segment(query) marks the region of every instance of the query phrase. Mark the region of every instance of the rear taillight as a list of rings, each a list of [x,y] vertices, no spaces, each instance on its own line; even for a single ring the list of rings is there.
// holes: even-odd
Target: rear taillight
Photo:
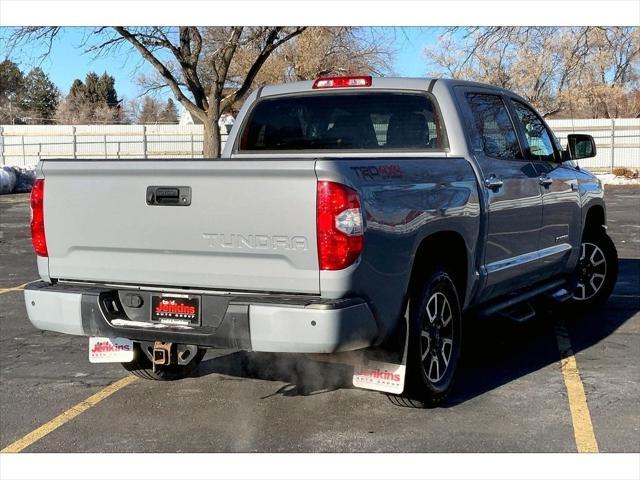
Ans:
[[[338,270],[346,268],[355,262],[361,254],[363,247],[363,222],[360,201],[356,191],[341,184],[327,181],[319,181],[317,187],[317,237],[319,266],[320,270]]]
[[[35,251],[38,256],[47,257],[48,255],[44,224],[44,210],[43,206],[44,192],[44,179],[37,179],[34,184],[31,193],[31,198],[30,202],[31,208],[31,229],[32,241]]]
[[[348,87],[367,87],[372,85],[372,76],[348,76],[346,77],[323,77],[316,79],[313,85],[313,89],[331,88]]]

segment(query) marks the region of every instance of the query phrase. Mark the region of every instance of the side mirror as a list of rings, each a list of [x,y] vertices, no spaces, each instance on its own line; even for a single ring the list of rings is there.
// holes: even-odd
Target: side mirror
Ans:
[[[569,134],[567,138],[568,144],[568,149],[570,153],[571,159],[576,160],[594,157],[596,156],[596,147],[594,139],[591,135],[583,134]]]

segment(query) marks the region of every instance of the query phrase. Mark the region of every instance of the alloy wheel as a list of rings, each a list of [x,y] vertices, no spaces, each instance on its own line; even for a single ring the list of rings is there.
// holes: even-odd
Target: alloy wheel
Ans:
[[[442,292],[434,292],[426,303],[426,315],[423,322],[421,336],[421,356],[423,369],[429,381],[436,383],[443,378],[447,370],[453,350],[453,313],[448,299]]]
[[[587,300],[595,296],[605,283],[607,271],[607,265],[606,258],[602,250],[595,244],[588,242],[581,243],[581,253],[578,268],[578,281],[574,295],[574,300],[583,301]]]

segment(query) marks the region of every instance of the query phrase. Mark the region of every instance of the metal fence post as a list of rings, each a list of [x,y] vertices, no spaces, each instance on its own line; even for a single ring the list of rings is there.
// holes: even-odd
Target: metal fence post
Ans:
[[[5,155],[5,151],[4,130],[2,126],[0,126],[0,155],[1,157],[2,165],[6,165]]]
[[[26,165],[26,157],[25,150],[24,135],[21,135],[22,156],[23,160],[23,165]]]
[[[610,169],[612,174],[615,166],[615,119],[611,118],[611,142],[610,140],[611,147],[611,160],[610,158],[611,164]]]
[[[72,135],[73,155],[73,159],[77,159],[77,145],[76,128],[74,125],[72,128]]]
[[[194,136],[192,132],[190,136],[191,154],[191,158],[195,158],[194,155],[195,155],[194,148]]]
[[[103,137],[104,141],[104,158],[107,159],[108,159],[107,139],[107,137],[106,133]]]
[[[143,127],[143,158],[147,159],[148,152],[147,137],[147,127],[145,124]]]

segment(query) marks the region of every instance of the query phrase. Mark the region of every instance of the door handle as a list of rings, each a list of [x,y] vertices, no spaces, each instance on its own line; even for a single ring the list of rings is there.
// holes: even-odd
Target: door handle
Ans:
[[[549,177],[546,175],[541,175],[538,180],[540,185],[545,186],[543,187],[548,187],[553,183],[553,179]]]
[[[492,190],[497,190],[502,187],[504,182],[500,179],[494,175],[490,175],[489,177],[485,179],[485,183],[484,181],[486,187]]]

